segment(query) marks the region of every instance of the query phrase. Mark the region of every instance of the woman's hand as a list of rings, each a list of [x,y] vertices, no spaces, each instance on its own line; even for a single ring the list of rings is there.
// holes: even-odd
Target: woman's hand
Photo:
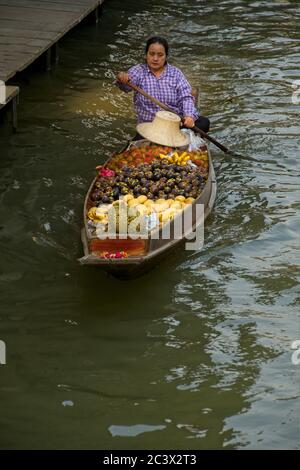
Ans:
[[[185,116],[183,119],[183,123],[185,127],[192,128],[194,127],[195,123],[194,119],[193,118],[189,116]]]
[[[117,80],[122,83],[125,84],[126,84],[130,81],[128,73],[124,72],[119,72],[117,76]]]

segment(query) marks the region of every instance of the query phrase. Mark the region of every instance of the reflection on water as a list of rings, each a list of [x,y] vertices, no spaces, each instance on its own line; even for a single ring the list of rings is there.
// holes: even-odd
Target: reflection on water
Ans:
[[[22,89],[19,132],[12,136],[6,127],[1,129],[0,282],[1,297],[0,338],[7,344],[7,364],[0,369],[1,428],[0,448],[206,449],[237,448],[299,448],[299,370],[291,362],[291,342],[300,337],[299,308],[299,165],[297,157],[299,128],[299,105],[292,103],[293,81],[299,78],[299,42],[296,26],[300,11],[296,1],[233,2],[155,1],[146,6],[133,0],[123,3],[117,0],[106,4],[99,27],[83,26],[68,36],[61,47],[61,63],[53,74],[36,73],[29,76],[30,84]],[[184,70],[190,81],[200,89],[200,111],[211,117],[213,134],[229,148],[258,159],[261,163],[229,158],[212,148],[218,180],[217,204],[206,225],[205,246],[201,252],[175,252],[154,271],[135,281],[120,282],[95,269],[84,269],[76,263],[82,252],[80,237],[83,199],[93,176],[93,168],[125,143],[134,131],[135,120],[130,95],[123,94],[112,84],[116,73],[142,60],[144,40],[152,33],[168,35],[171,48],[170,61]]]
[[[165,429],[166,426],[162,425],[153,426],[140,424],[136,424],[138,425],[128,426],[119,426],[113,425],[109,427],[109,431],[113,437],[118,436],[134,437],[147,432],[157,431]]]

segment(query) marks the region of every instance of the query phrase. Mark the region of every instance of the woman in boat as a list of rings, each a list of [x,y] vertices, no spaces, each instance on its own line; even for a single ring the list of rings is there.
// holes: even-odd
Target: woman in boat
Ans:
[[[193,95],[191,86],[182,72],[177,67],[170,65],[167,61],[169,49],[168,43],[165,38],[158,36],[154,36],[147,40],[145,51],[146,55],[146,60],[144,64],[135,65],[126,72],[120,72],[117,76],[117,84],[122,91],[129,92],[133,90],[126,83],[132,82],[179,114],[183,120],[183,127],[193,128],[195,126],[208,133],[210,122],[208,118],[200,116],[195,106],[195,99]],[[138,123],[150,122],[154,119],[156,112],[160,110],[158,106],[139,93],[134,92],[134,102]]]

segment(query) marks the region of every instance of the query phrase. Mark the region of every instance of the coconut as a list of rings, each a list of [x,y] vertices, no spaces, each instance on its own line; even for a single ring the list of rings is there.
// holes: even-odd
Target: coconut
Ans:
[[[159,204],[160,208],[161,213],[162,212],[165,211],[169,209],[169,205],[165,200],[164,203]]]
[[[188,197],[185,201],[185,203],[190,204],[191,204],[196,200],[192,197]]]
[[[134,196],[131,194],[126,194],[122,199],[124,200],[122,201],[128,202],[133,199],[134,199]]]
[[[147,207],[151,207],[149,208],[153,207],[154,203],[155,205],[154,201],[153,201],[149,199],[148,199],[144,202],[144,206]]]
[[[140,204],[144,204],[147,200],[148,198],[144,195],[140,195],[137,199],[139,203]]]
[[[137,206],[133,206],[135,207],[129,207],[128,212],[128,217],[130,217],[134,218],[138,216],[139,214],[137,208]]]
[[[160,213],[161,211],[161,205],[156,203],[154,204],[153,204],[152,208],[153,212]]]
[[[139,213],[141,215],[145,215],[147,212],[147,208],[142,204],[138,204],[135,208]]]
[[[134,207],[138,205],[139,205],[139,201],[138,200],[134,198],[135,199],[130,199],[128,202],[128,206],[130,207]]]
[[[159,214],[159,218],[161,222],[165,222],[169,220],[170,220],[171,216],[171,212],[168,210],[165,211]]]

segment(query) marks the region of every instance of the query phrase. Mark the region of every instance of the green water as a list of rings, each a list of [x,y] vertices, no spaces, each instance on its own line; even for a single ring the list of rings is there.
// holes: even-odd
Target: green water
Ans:
[[[300,449],[299,394],[300,365],[293,364],[291,343],[300,338],[299,307],[299,199],[299,99],[292,98],[294,80],[299,80],[300,41],[296,24],[300,17],[298,1],[184,1],[165,0],[148,2],[107,0],[99,26],[81,25],[62,42],[60,63],[53,73],[31,72],[22,86],[18,134],[12,135],[8,126],[0,128],[0,241],[1,253],[0,286],[1,294],[0,339],[6,342],[6,365],[0,365],[0,448],[51,449],[263,449]],[[122,146],[133,133],[135,121],[130,98],[113,86],[114,74],[136,63],[142,59],[144,41],[152,32],[167,35],[171,48],[170,62],[182,68],[193,84],[199,86],[201,111],[211,118],[213,135],[234,150],[275,164],[256,163],[228,158],[212,147],[218,183],[216,206],[205,227],[205,245],[201,252],[176,252],[153,271],[138,280],[124,282],[109,277],[99,270],[81,267],[76,260],[82,253],[80,235],[83,199],[94,173],[93,168]]]

